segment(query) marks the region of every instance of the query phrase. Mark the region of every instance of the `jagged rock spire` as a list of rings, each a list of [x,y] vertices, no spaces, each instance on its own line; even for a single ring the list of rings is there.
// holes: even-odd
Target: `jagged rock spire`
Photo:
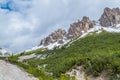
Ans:
[[[56,30],[56,31],[52,33],[47,37],[42,40],[41,41],[40,45],[44,45],[45,46],[50,44],[51,43],[58,42],[56,41],[63,40],[64,39],[66,35],[66,31],[61,29],[60,29]]]
[[[85,32],[87,31],[94,26],[94,24],[89,18],[89,17],[84,16],[81,21],[79,19],[78,22],[76,22],[70,25],[70,28],[69,28],[67,33],[65,30],[59,29],[56,31],[52,33],[48,36],[42,40],[41,39],[40,45],[42,45],[46,46],[50,44],[51,43],[55,43],[56,42],[60,43],[64,43],[64,41],[75,37],[79,36]]]
[[[120,24],[120,9],[118,8],[113,8],[113,9],[106,7],[104,10],[104,12],[99,20],[100,21],[100,25],[106,27],[111,26],[115,26],[116,24]]]
[[[76,37],[82,35],[82,33],[86,32],[87,31],[94,26],[94,24],[89,18],[89,17],[84,16],[81,21],[79,19],[78,22],[76,22],[70,25],[70,28],[68,30],[68,37],[71,38]]]

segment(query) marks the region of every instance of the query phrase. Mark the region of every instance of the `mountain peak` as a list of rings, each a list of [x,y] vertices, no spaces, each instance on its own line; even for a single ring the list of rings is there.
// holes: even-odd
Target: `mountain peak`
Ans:
[[[59,29],[55,31],[48,36],[42,40],[41,39],[40,45],[46,46],[52,43],[58,42],[58,44],[62,44],[66,41],[75,37],[77,37],[81,35],[85,32],[86,32],[91,28],[95,25],[94,24],[89,18],[89,17],[84,16],[81,21],[79,19],[78,22],[74,22],[74,23],[70,25],[70,27],[67,32],[65,30],[61,29]]]
[[[76,37],[82,35],[82,33],[86,32],[87,31],[94,26],[94,24],[89,18],[89,17],[84,16],[81,21],[79,19],[79,21],[72,24],[71,24],[69,29],[68,30],[68,36],[70,37],[71,35],[71,38]]]
[[[64,39],[64,37],[65,37],[67,32],[66,31],[62,29],[59,29],[53,32],[48,36],[42,40],[41,41],[40,45],[42,45],[46,46],[50,44],[51,43],[57,42],[58,41]]]
[[[83,15],[82,21],[87,22],[91,21],[89,19],[89,17],[85,16],[84,17]]]
[[[114,26],[120,23],[120,9],[118,8],[113,8],[113,9],[106,7],[104,10],[104,11],[100,19],[99,18],[100,24],[100,25],[106,27],[110,26]]]

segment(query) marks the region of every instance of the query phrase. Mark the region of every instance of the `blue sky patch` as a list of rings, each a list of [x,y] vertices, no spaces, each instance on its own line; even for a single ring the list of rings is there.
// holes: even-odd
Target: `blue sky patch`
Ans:
[[[25,7],[20,5],[16,3],[12,0],[8,0],[5,2],[0,4],[0,8],[3,9],[10,11],[19,11],[23,8],[25,8]]]
[[[3,9],[5,9],[10,11],[14,10],[10,7],[10,5],[9,1],[8,3],[2,4],[0,4],[0,8]]]

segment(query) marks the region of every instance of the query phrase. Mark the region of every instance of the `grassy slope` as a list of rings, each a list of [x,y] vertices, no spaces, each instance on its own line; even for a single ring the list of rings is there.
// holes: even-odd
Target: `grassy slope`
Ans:
[[[101,34],[97,34],[89,35],[85,37],[78,40],[71,44],[71,46],[67,47],[70,44],[67,44],[60,49],[48,50],[39,53],[42,54],[46,54],[50,56],[47,59],[43,60],[34,58],[26,61],[32,69],[33,68],[37,68],[38,65],[42,65],[47,64],[46,68],[42,70],[49,72],[52,72],[54,77],[60,77],[61,74],[66,72],[74,67],[74,65],[83,65],[87,74],[91,73],[95,76],[96,76],[100,75],[102,71],[106,71],[111,77],[112,80],[115,79],[115,80],[119,78],[120,70],[120,33],[114,33],[102,32]]]

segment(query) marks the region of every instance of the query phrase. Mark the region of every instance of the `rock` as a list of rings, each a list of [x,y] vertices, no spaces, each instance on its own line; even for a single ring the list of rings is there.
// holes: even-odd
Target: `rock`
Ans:
[[[41,41],[40,45],[42,45],[46,46],[50,44],[51,43],[58,42],[56,41],[63,40],[64,39],[66,35],[66,31],[61,29],[58,29],[58,30],[54,32],[47,37],[42,40]]]
[[[81,21],[79,19],[78,22],[76,22],[70,25],[70,28],[69,28],[67,33],[65,30],[59,29],[56,31],[52,33],[48,36],[42,40],[41,41],[40,45],[46,46],[52,43],[58,42],[56,43],[61,44],[63,44],[66,40],[71,39],[75,37],[77,37],[81,35],[85,32],[86,32],[95,25],[94,22],[91,21],[88,17],[84,16]]]
[[[68,38],[71,38],[76,37],[81,35],[85,32],[86,32],[91,28],[95,25],[94,24],[89,18],[89,17],[84,16],[82,20],[80,21],[79,19],[78,22],[76,22],[70,25],[70,27],[68,31]]]
[[[58,41],[59,44],[63,44],[64,43],[64,39],[63,41],[62,39]]]
[[[120,9],[119,8],[115,8],[111,9],[107,7],[104,9],[104,12],[99,20],[100,21],[100,25],[106,27],[110,26],[114,26],[120,23]]]

